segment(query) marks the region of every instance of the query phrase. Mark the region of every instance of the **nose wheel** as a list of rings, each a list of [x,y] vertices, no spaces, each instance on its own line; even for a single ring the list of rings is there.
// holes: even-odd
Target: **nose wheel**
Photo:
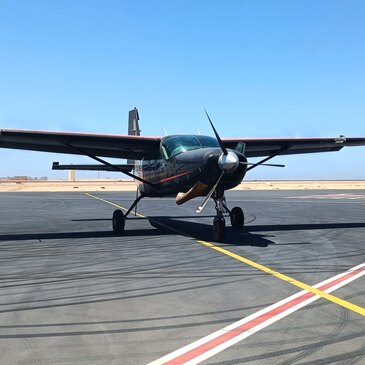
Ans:
[[[222,217],[215,217],[213,221],[213,233],[214,237],[217,242],[223,242],[225,237],[225,219]]]
[[[215,241],[219,242],[223,242],[225,237],[225,220],[223,215],[229,213],[232,228],[238,230],[242,230],[244,226],[244,215],[243,210],[239,207],[235,207],[231,210],[227,209],[226,202],[224,195],[217,196],[217,193],[213,198],[215,202],[215,208],[217,214],[213,221],[213,234]]]

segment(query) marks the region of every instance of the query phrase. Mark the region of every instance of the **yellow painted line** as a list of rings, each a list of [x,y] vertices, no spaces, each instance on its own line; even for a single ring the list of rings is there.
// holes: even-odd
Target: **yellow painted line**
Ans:
[[[355,312],[365,317],[365,308],[356,305],[320,290],[295,279],[253,261],[230,251],[221,247],[215,245],[206,241],[198,240],[196,241],[205,246],[215,250],[228,256],[264,272],[298,287],[321,297],[339,305]]]
[[[89,193],[85,193],[85,195],[93,198],[115,207],[123,210],[127,212],[129,210],[124,207],[107,200],[101,198],[96,196]],[[141,218],[147,218],[147,217],[141,214],[132,212],[131,213]]]
[[[267,267],[230,251],[207,241],[199,240],[193,237],[192,238],[197,242],[204,246],[205,246],[250,266],[291,284],[321,297],[329,301],[361,315],[365,317],[365,308],[359,306],[313,287],[279,272],[271,269]],[[86,193],[87,196],[91,197],[113,206],[127,211],[127,209],[121,206],[107,200],[98,197],[88,193]],[[179,234],[187,235],[184,233],[166,225],[155,221],[156,223],[169,229]],[[148,217],[138,213],[136,215],[142,218],[146,218]]]
[[[127,212],[129,210],[122,206],[96,196],[89,193],[85,193],[85,195],[101,201],[107,204],[111,205],[115,207],[123,210]],[[150,218],[149,219],[157,224],[174,232],[180,235],[182,235],[188,237],[185,233],[181,231],[157,221]],[[141,218],[147,219],[147,217],[139,213],[135,213],[134,211],[131,211],[132,214]],[[193,237],[188,236],[191,238],[195,240],[197,240]]]

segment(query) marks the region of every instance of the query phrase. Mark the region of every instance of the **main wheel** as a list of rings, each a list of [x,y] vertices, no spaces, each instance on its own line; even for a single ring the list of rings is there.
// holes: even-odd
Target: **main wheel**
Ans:
[[[113,232],[117,234],[122,234],[124,233],[125,223],[125,218],[123,212],[120,210],[115,210],[113,214],[112,222],[113,224]]]
[[[222,242],[224,241],[225,233],[225,222],[224,218],[220,217],[216,217],[213,222],[213,231],[214,239],[218,242]]]
[[[234,207],[231,211],[230,215],[231,223],[232,227],[235,229],[243,229],[244,225],[244,215],[243,210],[239,207]]]

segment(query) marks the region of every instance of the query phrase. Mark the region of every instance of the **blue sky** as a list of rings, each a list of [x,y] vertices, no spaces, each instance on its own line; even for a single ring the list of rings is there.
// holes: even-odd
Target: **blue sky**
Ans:
[[[140,112],[142,133],[146,135],[163,135],[165,127],[168,133],[193,133],[212,134],[204,113],[206,107],[222,137],[284,137],[319,136],[365,136],[365,21],[365,1],[259,1],[216,1],[212,0],[188,1],[91,1],[36,1],[0,0],[0,128],[44,129],[117,133],[126,133],[128,110],[136,106]],[[274,161],[288,165],[285,169],[257,168],[248,174],[248,179],[365,179],[365,147],[344,149],[337,153],[301,156],[279,157]],[[66,172],[51,172],[51,161],[69,162],[93,162],[71,156],[1,149],[0,154],[0,176],[18,175],[66,177]],[[83,173],[78,177],[94,177],[95,173]]]

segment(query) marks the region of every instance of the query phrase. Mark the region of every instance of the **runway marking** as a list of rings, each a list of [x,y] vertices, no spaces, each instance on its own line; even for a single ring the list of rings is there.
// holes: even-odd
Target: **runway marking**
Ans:
[[[307,195],[289,196],[285,198],[292,199],[329,199],[338,200],[342,199],[355,200],[365,200],[365,195],[363,194],[344,193],[341,193],[337,194],[319,194]]]
[[[259,331],[309,304],[319,299],[322,297],[306,290],[304,290],[278,302],[211,334],[156,360],[146,365],[160,365],[197,364],[213,356]],[[345,272],[324,281],[314,286],[320,291],[328,293],[337,289],[360,277],[365,274],[365,262]]]
[[[334,303],[344,307],[357,313],[365,317],[365,308],[356,305],[332,295],[322,291],[312,286],[306,284],[300,281],[260,264],[253,261],[214,244],[204,241],[196,240],[203,245],[211,248],[246,264],[271,275],[307,291],[326,299]]]
[[[257,312],[205,337],[148,364],[146,365],[156,365],[167,364],[171,365],[186,364],[190,365],[197,364],[209,358],[283,318],[305,306],[321,298],[326,299],[331,302],[353,311],[365,317],[365,308],[356,305],[332,295],[329,293],[349,283],[365,274],[365,263],[359,265],[343,273],[333,277],[313,286],[308,285],[237,254],[208,242],[191,237],[197,242],[237,260],[280,279],[305,290],[303,290],[287,298]],[[103,199],[88,193],[86,195],[123,210],[127,212],[127,209],[110,201]],[[156,223],[177,233],[187,236],[185,233],[159,222],[155,221]],[[137,213],[136,215],[143,218],[148,218],[141,214]]]
[[[101,198],[89,193],[85,193],[85,195],[93,198],[97,200],[101,201],[105,203],[113,206],[119,209],[121,209],[127,212],[129,210],[124,207],[107,200]],[[142,214],[136,213],[132,211],[131,213],[141,218],[148,218]]]
[[[313,286],[311,286],[293,278],[272,269],[249,259],[234,253],[222,247],[216,245],[207,241],[200,240],[190,236],[188,236],[203,245],[237,260],[286,282],[312,293],[329,301],[361,315],[365,317],[365,308],[364,308],[325,292]],[[127,211],[127,209],[119,205],[107,200],[98,197],[88,193],[84,194],[96,199],[123,210]],[[154,222],[176,233],[186,236],[186,233],[154,220]],[[146,218],[148,217],[138,213],[136,215],[142,218]],[[154,219],[148,218],[152,221]]]

